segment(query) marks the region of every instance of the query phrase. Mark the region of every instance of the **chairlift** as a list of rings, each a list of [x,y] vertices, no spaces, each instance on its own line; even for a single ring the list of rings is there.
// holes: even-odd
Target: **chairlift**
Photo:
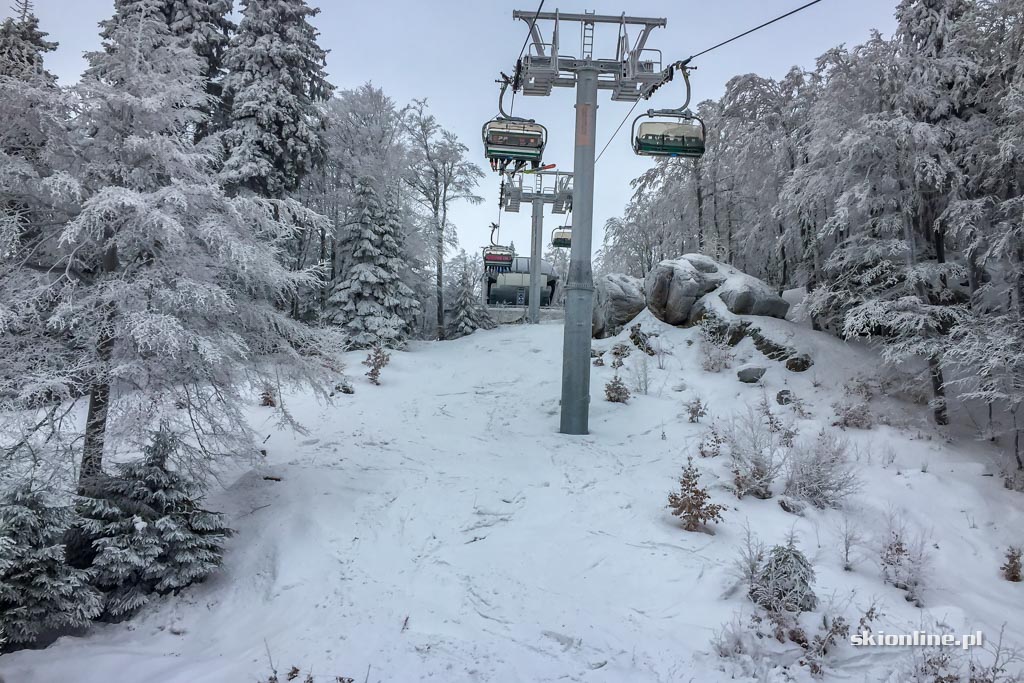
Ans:
[[[640,122],[639,118],[634,122],[633,133],[633,147],[635,154],[643,156],[700,158],[705,152],[705,143],[706,131],[703,122],[695,116],[673,110],[651,110],[645,116],[656,120]],[[657,120],[661,118],[670,120]]]
[[[492,245],[483,249],[483,258],[485,269],[498,271],[509,269],[514,261],[515,253],[511,248],[502,246]]]
[[[533,120],[510,116],[503,110],[503,96],[509,84],[506,80],[502,85],[499,101],[499,116],[483,125],[482,135],[485,157],[489,160],[492,170],[504,174],[511,164],[514,172],[521,170],[528,162],[534,170],[541,168],[543,154],[547,140],[547,129]]]
[[[551,242],[552,246],[556,248],[571,248],[571,237],[572,231],[571,224],[560,228],[556,228],[552,233]]]
[[[642,156],[700,158],[705,152],[706,127],[702,120],[687,109],[690,101],[691,91],[687,67],[673,64],[682,72],[687,91],[686,100],[679,109],[650,110],[634,119],[632,130],[632,141],[634,152]],[[642,121],[645,117],[652,120]]]
[[[492,223],[490,227],[491,229],[491,244],[483,249],[483,259],[485,271],[494,273],[501,272],[508,272],[512,267],[515,257],[515,249],[511,246],[504,246],[497,243],[495,239],[495,234],[500,228],[499,223]]]

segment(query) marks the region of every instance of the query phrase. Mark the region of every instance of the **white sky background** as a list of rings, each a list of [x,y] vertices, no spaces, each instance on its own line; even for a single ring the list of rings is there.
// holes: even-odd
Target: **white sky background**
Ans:
[[[539,0],[381,0],[354,2],[350,0],[309,0],[323,12],[314,20],[321,32],[321,45],[330,50],[328,66],[332,82],[341,90],[372,81],[400,104],[425,96],[441,124],[455,132],[487,174],[478,192],[486,201],[475,207],[461,202],[452,214],[463,247],[472,252],[488,243],[488,224],[497,219],[498,178],[484,161],[479,128],[497,113],[498,86],[493,83],[500,70],[510,74],[526,35],[526,22],[512,20],[513,9],[535,11]],[[855,45],[866,40],[872,27],[890,35],[895,25],[893,14],[897,0],[828,0],[693,61],[693,103],[722,96],[726,82],[734,75],[752,72],[779,79],[794,65],[812,68],[818,55],[839,44]],[[663,50],[665,64],[686,57],[804,4],[804,0],[722,0],[702,2],[691,0],[547,0],[543,11],[596,12],[667,18],[667,28],[654,30],[646,46]],[[48,58],[48,68],[66,84],[76,81],[85,65],[81,53],[99,48],[98,22],[113,13],[113,0],[35,0],[43,30],[61,44],[58,52]],[[596,167],[594,250],[600,247],[605,219],[620,214],[632,193],[628,183],[654,163],[631,153],[628,121]],[[516,96],[515,114],[536,119],[550,129],[545,161],[572,170],[575,92],[557,87],[549,98]],[[611,101],[607,91],[599,93],[598,152],[632,105]],[[530,210],[525,204],[520,214],[503,214],[501,242],[515,241],[519,253],[529,253]],[[677,79],[636,109],[678,107],[685,95]],[[597,28],[594,57],[614,57],[616,27]],[[561,27],[562,53],[579,54],[578,24]],[[547,234],[565,219],[551,214],[548,206],[545,226]],[[547,41],[551,22],[540,22]]]

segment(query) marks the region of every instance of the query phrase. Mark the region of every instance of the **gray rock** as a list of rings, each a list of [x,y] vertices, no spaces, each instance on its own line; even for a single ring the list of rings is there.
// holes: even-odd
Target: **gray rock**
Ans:
[[[762,378],[766,371],[765,367],[752,364],[745,364],[737,369],[737,376],[740,381],[746,383],[756,383]]]
[[[805,353],[792,357],[787,360],[785,365],[788,370],[794,372],[803,372],[813,366],[813,359]]]
[[[740,315],[757,315],[785,319],[790,304],[768,287],[764,282],[749,276],[732,276],[719,289],[718,294],[730,312]]]
[[[782,390],[777,393],[776,400],[779,405],[788,405],[792,403],[793,399],[793,395],[792,391],[788,390]]]
[[[649,273],[645,281],[646,303],[652,314],[660,320],[672,325],[682,325],[688,321],[692,307],[697,300],[718,285],[717,279],[711,280],[687,259],[662,261]]]
[[[598,278],[595,283],[595,287],[592,322],[592,336],[599,339],[613,336],[645,308],[646,302],[643,280],[622,274],[609,274]]]

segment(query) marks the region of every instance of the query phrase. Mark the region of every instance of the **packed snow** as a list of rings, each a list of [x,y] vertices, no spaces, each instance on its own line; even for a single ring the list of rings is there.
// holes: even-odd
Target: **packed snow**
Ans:
[[[97,626],[80,637],[65,636],[44,650],[24,650],[0,657],[5,683],[209,682],[267,680],[273,664],[283,676],[293,665],[323,681],[345,676],[360,681],[580,681],[637,682],[758,680],[755,663],[720,658],[710,644],[724,624],[748,618],[754,608],[732,567],[748,526],[770,548],[792,532],[817,573],[818,613],[830,602],[853,621],[875,600],[883,613],[873,629],[895,634],[944,627],[957,634],[982,630],[988,639],[1024,644],[1024,586],[999,579],[998,568],[1007,545],[1019,543],[1024,514],[1019,494],[1003,488],[988,459],[996,453],[965,435],[949,436],[929,424],[927,407],[891,398],[872,399],[877,424],[869,430],[846,429],[863,485],[840,510],[786,513],[775,499],[736,498],[729,490],[726,458],[697,458],[697,445],[709,428],[768,400],[774,413],[809,439],[836,420],[830,404],[844,399],[844,384],[880,376],[875,353],[782,320],[769,323],[816,362],[806,373],[793,373],[757,352],[748,338],[736,348],[732,368],[713,374],[700,370],[700,328],[669,328],[645,312],[638,318],[664,351],[657,359],[634,349],[619,372],[634,394],[628,405],[604,401],[604,385],[617,371],[608,365],[592,368],[590,436],[558,435],[562,325],[505,326],[448,342],[416,342],[405,352],[394,352],[378,387],[358,376],[354,395],[338,395],[330,406],[303,395],[288,396],[286,406],[308,430],[304,435],[278,429],[271,411],[253,398],[249,419],[266,437],[265,454],[253,470],[224,472],[225,487],[210,494],[209,507],[224,511],[237,533],[229,542],[225,566],[206,582],[155,602],[130,621]],[[898,588],[882,583],[877,548],[892,513],[926,538],[931,559],[918,609]],[[724,518],[703,532],[685,532],[665,505],[688,455],[692,455]],[[856,648],[844,641],[825,661],[836,680],[896,681],[909,649]],[[764,680],[811,680],[807,669],[794,664],[788,675],[771,665],[793,660],[797,645],[771,642],[766,648]],[[845,517],[864,539],[853,550],[852,571],[844,571],[840,535]],[[768,367],[760,384],[737,382],[735,369],[749,360]],[[690,424],[682,404],[700,396],[709,415]],[[799,397],[807,418],[774,400],[781,389]],[[600,352],[628,341],[629,332],[593,343]],[[650,377],[647,396],[634,390],[645,364]],[[346,361],[353,375],[365,354],[351,353]],[[811,634],[819,617],[811,613],[802,621]]]

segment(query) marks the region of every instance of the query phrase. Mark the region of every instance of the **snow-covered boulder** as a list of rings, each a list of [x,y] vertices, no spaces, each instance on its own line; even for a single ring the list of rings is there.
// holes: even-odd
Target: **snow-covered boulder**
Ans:
[[[731,313],[741,315],[757,315],[785,319],[789,309],[790,304],[772,290],[762,280],[740,273],[736,273],[727,278],[723,284],[718,288],[718,295]]]
[[[600,339],[615,335],[630,321],[645,308],[646,304],[643,280],[623,274],[607,274],[596,279],[595,286],[592,325],[592,337]]]
[[[746,364],[741,366],[737,370],[737,376],[740,381],[746,383],[757,383],[764,375],[767,369],[763,366],[752,364]]]
[[[700,298],[717,287],[724,279],[719,273],[719,269],[713,260],[699,255],[688,255],[678,259],[661,261],[648,275],[645,281],[646,304],[653,315],[663,322],[673,325],[682,325],[688,321],[694,303]],[[714,264],[715,270],[709,270]]]

